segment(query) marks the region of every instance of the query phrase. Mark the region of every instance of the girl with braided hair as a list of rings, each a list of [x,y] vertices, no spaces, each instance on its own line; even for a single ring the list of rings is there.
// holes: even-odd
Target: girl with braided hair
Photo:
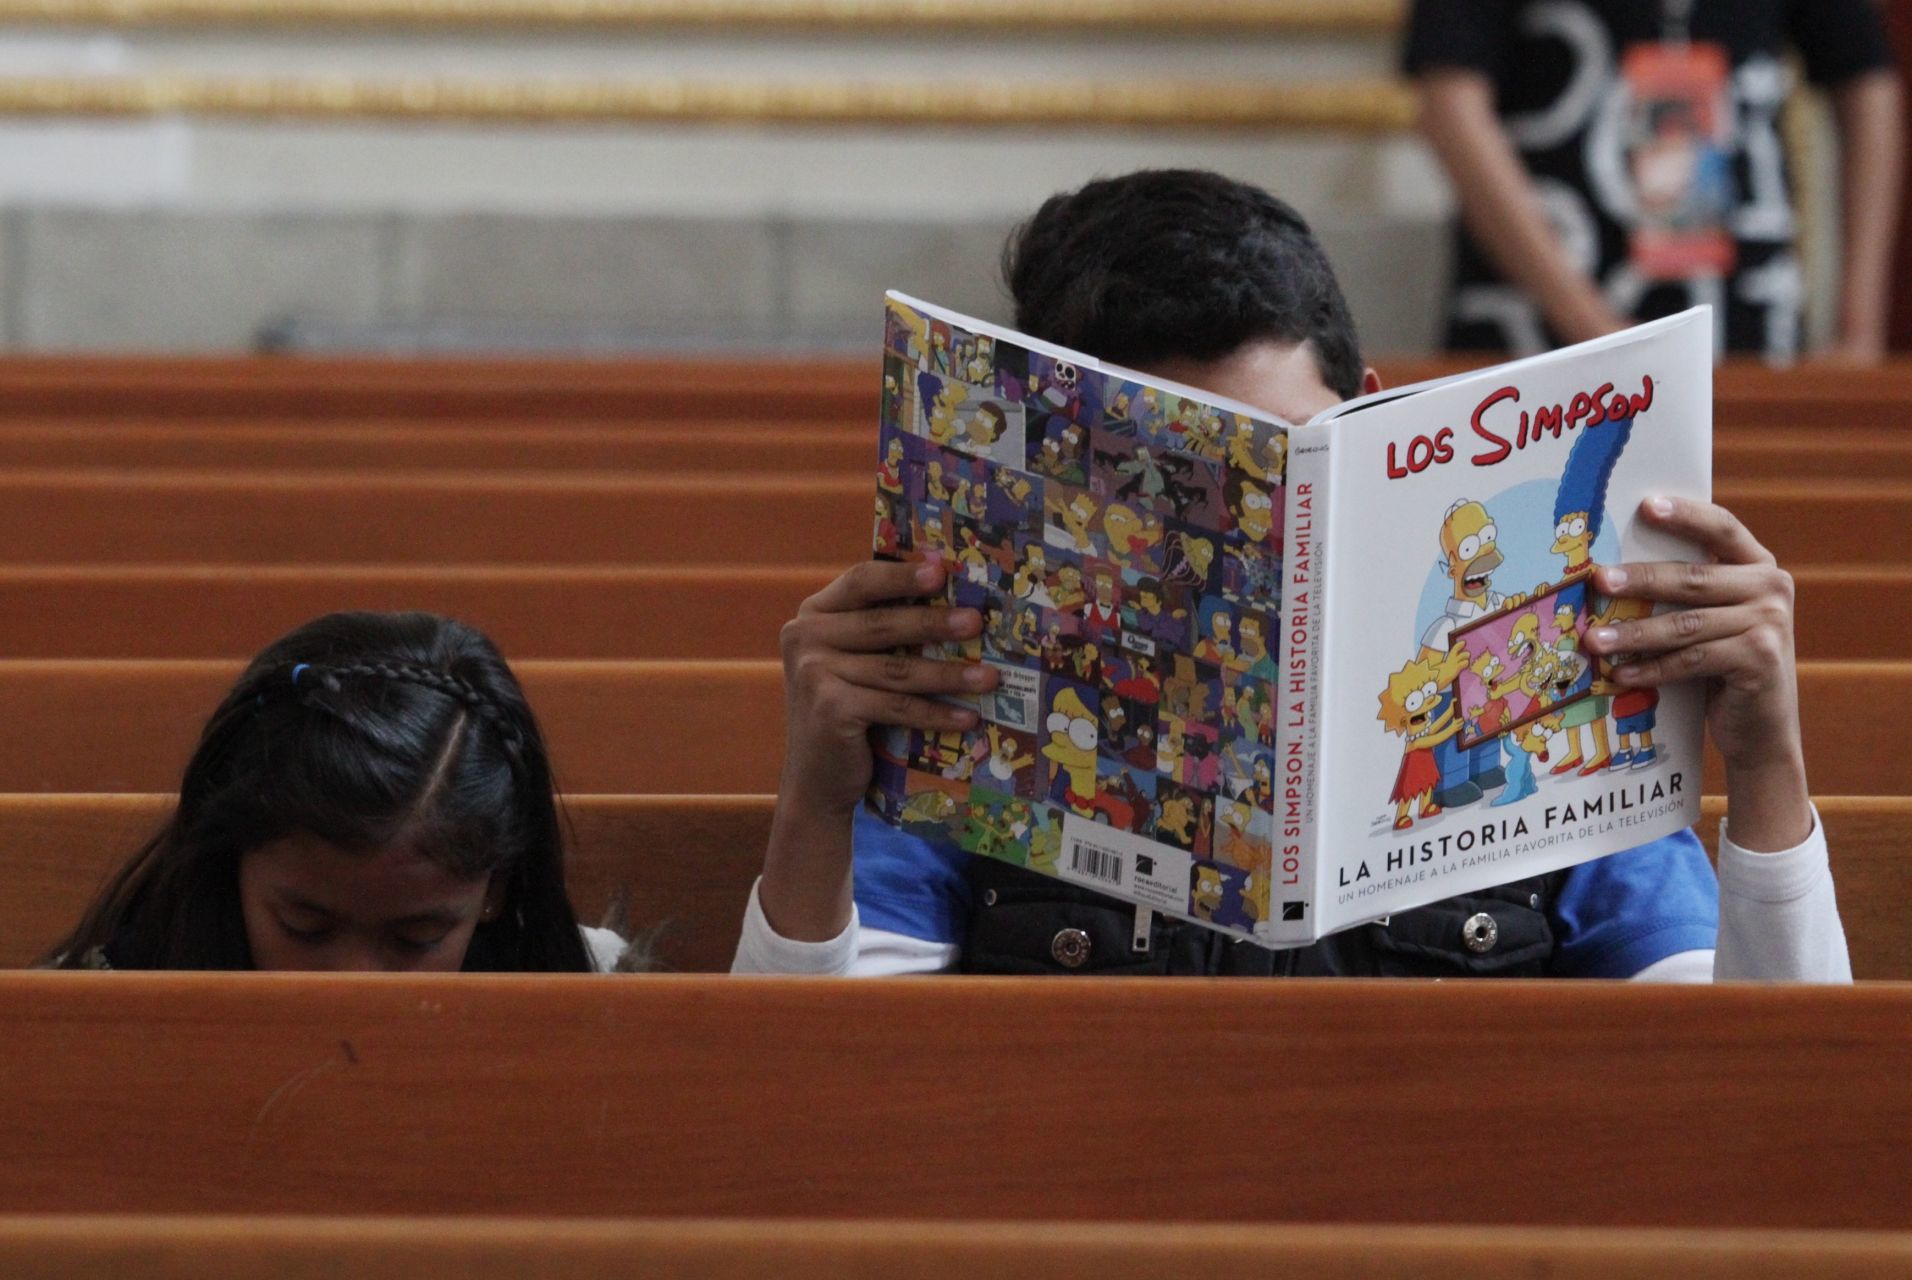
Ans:
[[[42,962],[61,968],[588,971],[611,968],[624,944],[611,930],[580,929],[565,891],[561,828],[544,741],[520,687],[494,644],[470,626],[428,614],[335,613],[310,622],[277,641],[255,658],[209,720],[183,777],[177,808],[162,827],[110,881],[74,929]]]

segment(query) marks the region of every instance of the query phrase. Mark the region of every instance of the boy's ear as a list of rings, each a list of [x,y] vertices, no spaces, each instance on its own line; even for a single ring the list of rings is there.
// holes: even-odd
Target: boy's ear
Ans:
[[[1362,395],[1372,395],[1384,389],[1382,381],[1377,371],[1371,366],[1364,369],[1362,381]]]

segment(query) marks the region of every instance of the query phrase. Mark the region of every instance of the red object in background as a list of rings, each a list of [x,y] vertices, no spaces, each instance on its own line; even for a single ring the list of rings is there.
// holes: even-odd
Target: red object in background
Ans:
[[[1912,200],[1903,204],[1893,279],[1894,285],[1890,326],[1890,346],[1896,351],[1912,351]],[[1885,7],[1893,44],[1902,73],[1912,67],[1912,0],[1891,0]],[[1912,171],[1912,95],[1908,95],[1906,128],[1907,168]]]

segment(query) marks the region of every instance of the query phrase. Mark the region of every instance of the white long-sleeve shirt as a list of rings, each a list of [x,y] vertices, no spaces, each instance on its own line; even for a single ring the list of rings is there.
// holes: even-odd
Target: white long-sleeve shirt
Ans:
[[[1632,975],[1638,981],[1691,982],[1744,979],[1831,983],[1851,982],[1852,975],[1843,927],[1839,917],[1823,827],[1815,810],[1813,832],[1795,848],[1775,853],[1757,853],[1741,849],[1728,838],[1722,820],[1718,859],[1720,918],[1716,950],[1686,950],[1663,958]],[[800,942],[777,935],[760,908],[757,885],[752,886],[732,973],[825,976],[882,976],[949,971],[960,957],[958,946],[860,926],[854,909],[845,931],[825,942]]]

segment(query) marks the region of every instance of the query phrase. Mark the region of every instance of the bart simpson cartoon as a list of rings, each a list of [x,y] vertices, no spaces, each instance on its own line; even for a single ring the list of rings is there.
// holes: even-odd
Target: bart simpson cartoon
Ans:
[[[1056,509],[1056,517],[1072,548],[1078,554],[1088,554],[1094,551],[1094,544],[1090,535],[1090,525],[1096,514],[1096,509],[1093,499],[1086,493],[1078,493],[1070,501]]]

